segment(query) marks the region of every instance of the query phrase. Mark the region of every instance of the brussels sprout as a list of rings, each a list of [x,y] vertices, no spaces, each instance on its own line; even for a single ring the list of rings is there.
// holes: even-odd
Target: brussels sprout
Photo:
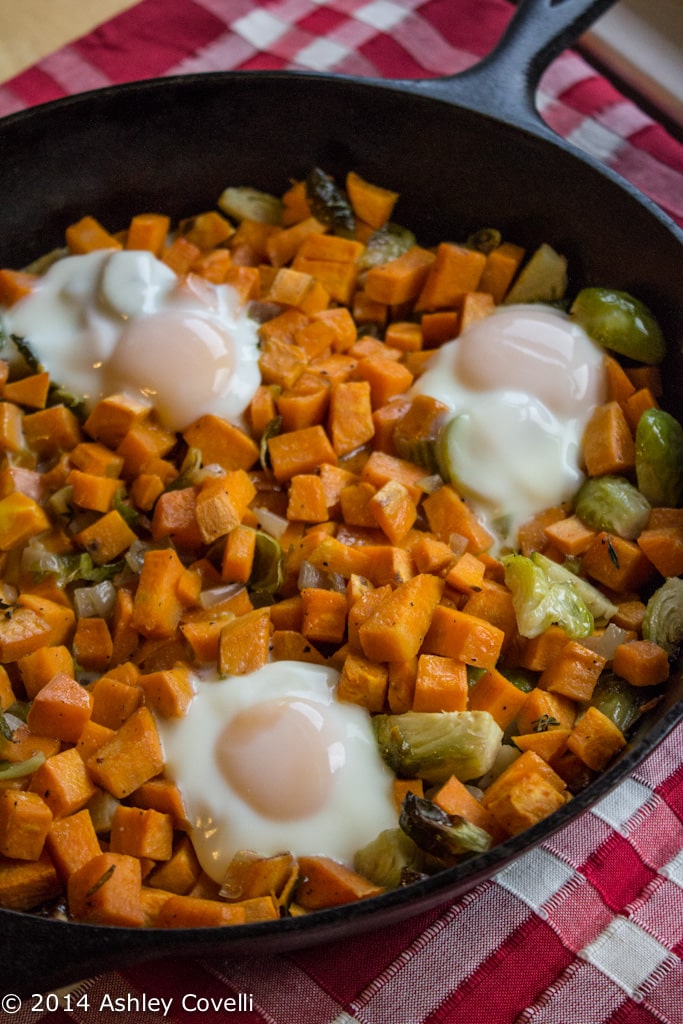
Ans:
[[[432,783],[444,782],[453,774],[463,782],[478,778],[491,768],[501,743],[503,732],[487,711],[464,711],[460,712],[408,712],[398,715],[376,714],[371,721],[383,758],[397,776],[411,778],[421,778]]]
[[[552,625],[561,625],[571,638],[575,639],[587,636],[593,631],[594,618],[572,580],[553,581],[546,571],[526,556],[515,554],[503,557],[505,569],[505,581],[512,594],[513,605],[520,634],[528,638],[532,638],[544,632]]]
[[[647,603],[642,625],[643,637],[656,643],[668,653],[670,657],[675,657],[683,643],[683,578],[673,577],[668,579],[652,594]]]
[[[222,211],[239,222],[246,219],[252,220],[267,224],[280,225],[282,221],[282,201],[274,195],[249,187],[227,187],[221,194],[217,204]]]
[[[466,247],[488,254],[500,246],[502,239],[501,233],[498,229],[492,228],[482,228],[470,235],[466,241]]]
[[[656,364],[662,361],[666,352],[666,345],[660,326],[646,305],[626,292],[601,287],[591,287],[580,290],[570,309],[570,316],[582,326],[586,333],[602,346],[616,353],[644,363]]]
[[[490,848],[492,840],[489,833],[460,816],[450,816],[432,801],[409,792],[404,799],[399,819],[400,828],[409,836],[420,849],[448,864],[456,862],[466,854],[485,851]]]
[[[348,199],[335,183],[333,179],[319,168],[314,168],[309,172],[305,182],[307,200],[313,216],[330,228],[333,233],[345,237],[353,237],[355,232],[355,216]]]
[[[282,586],[283,576],[282,562],[283,554],[282,549],[277,540],[264,531],[255,530],[255,546],[252,570],[248,584],[248,588],[252,597],[270,598]]]
[[[355,854],[354,861],[354,869],[375,884],[388,888],[396,888],[401,885],[406,873],[424,873],[424,854],[406,832],[399,828],[383,830],[378,836]]]
[[[400,256],[416,243],[416,237],[413,232],[402,226],[392,222],[388,222],[381,228],[375,231],[369,238],[364,252],[361,256],[358,263],[359,268],[364,271],[383,264]]]
[[[588,526],[595,530],[613,533],[630,540],[636,539],[647,523],[651,509],[650,503],[640,491],[624,477],[608,475],[586,479],[575,498],[574,509],[578,517]]]
[[[534,563],[544,571],[550,580],[556,583],[566,583],[573,586],[588,608],[595,621],[605,624],[615,615],[618,609],[601,591],[571,570],[567,563],[563,565],[558,564],[539,552],[533,552],[531,558]]]
[[[45,761],[45,753],[39,752],[29,758],[20,762],[0,762],[0,780],[8,780],[22,778],[33,774]]]
[[[645,692],[640,688],[634,687],[624,680],[611,673],[602,673],[594,689],[590,703],[604,714],[625,734],[640,716],[641,712],[641,705],[650,699],[650,693],[645,687]]]
[[[169,482],[166,487],[166,491],[181,490],[190,486],[197,482],[197,475],[202,467],[202,454],[200,449],[193,447],[189,447],[183,459],[178,476]]]
[[[636,430],[636,475],[638,487],[652,505],[660,507],[677,507],[683,503],[683,427],[672,415],[661,409],[649,409],[641,415]]]
[[[505,304],[540,302],[552,303],[563,298],[567,287],[567,259],[558,253],[547,243],[543,243],[532,255],[527,264],[523,267],[505,298]]]
[[[501,671],[505,678],[523,692],[527,693],[536,687],[536,681],[534,673],[518,668],[503,668]]]

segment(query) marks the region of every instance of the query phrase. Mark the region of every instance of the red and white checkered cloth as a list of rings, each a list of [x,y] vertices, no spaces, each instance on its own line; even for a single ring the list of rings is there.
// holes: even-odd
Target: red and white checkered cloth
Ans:
[[[683,724],[614,792],[550,840],[453,904],[380,932],[281,956],[155,962],[105,974],[77,985],[58,1011],[29,998],[11,1018],[19,1024],[46,1024],[51,1021],[111,1024],[122,1019],[140,1024],[230,1019],[250,1024],[596,1024],[683,1024]],[[202,70],[279,68],[332,71],[390,78],[441,75],[462,70],[493,48],[512,10],[505,0],[238,0],[142,0],[138,4],[0,87],[0,116],[60,96],[123,81]],[[625,176],[683,226],[683,146],[571,51],[556,60],[543,78],[538,102],[549,124]],[[240,998],[239,1008],[218,1013],[200,1000]],[[36,991],[40,993],[40,964],[36,964]]]

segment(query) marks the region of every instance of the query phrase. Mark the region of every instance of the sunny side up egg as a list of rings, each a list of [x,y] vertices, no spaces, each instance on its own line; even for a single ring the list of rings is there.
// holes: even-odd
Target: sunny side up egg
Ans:
[[[393,775],[382,760],[366,709],[336,700],[335,691],[339,675],[333,668],[287,661],[268,664],[248,676],[219,678],[207,674],[197,680],[196,691],[186,715],[179,719],[160,719],[158,723],[166,764],[166,773],[179,787],[192,828],[189,834],[202,868],[216,881],[222,881],[233,855],[244,848],[266,856],[288,851],[297,855],[325,855],[352,866],[355,853],[385,829],[397,827],[397,812],[393,797]]]
[[[181,431],[202,415],[211,413],[237,423],[259,384],[257,325],[238,309],[237,297],[230,285],[214,285],[193,275],[182,279],[149,252],[102,250],[87,254],[68,256],[56,261],[39,280],[31,294],[14,305],[4,316],[7,332],[25,340],[35,356],[61,386],[85,401],[89,408],[103,396],[123,391],[153,404],[162,423],[170,430]]]
[[[519,525],[537,513],[571,499],[583,480],[581,444],[586,425],[595,407],[606,399],[604,352],[567,314],[549,306],[534,304],[503,307],[470,325],[458,338],[443,345],[413,389],[443,402],[453,414],[445,431],[444,456],[456,489],[471,503],[496,540],[497,546],[515,548]]]

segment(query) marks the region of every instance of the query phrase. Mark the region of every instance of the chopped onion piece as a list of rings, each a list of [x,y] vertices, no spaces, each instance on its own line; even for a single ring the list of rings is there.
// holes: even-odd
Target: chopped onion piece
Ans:
[[[329,578],[326,573],[306,560],[302,560],[298,578],[298,586],[299,590],[310,588],[329,589]]]
[[[244,589],[244,585],[240,583],[229,583],[201,591],[199,599],[199,603],[202,608],[207,609],[211,608],[235,596]]]
[[[278,540],[282,537],[290,525],[287,519],[265,508],[257,508],[253,510],[257,521],[260,528]]]
[[[609,661],[613,659],[615,651],[618,646],[626,641],[629,635],[627,631],[619,627],[612,623],[610,623],[601,635],[591,636],[582,638],[581,644],[594,652]]]
[[[117,590],[112,581],[105,580],[97,584],[75,588],[73,595],[76,613],[79,618],[93,617],[108,618],[114,610]]]

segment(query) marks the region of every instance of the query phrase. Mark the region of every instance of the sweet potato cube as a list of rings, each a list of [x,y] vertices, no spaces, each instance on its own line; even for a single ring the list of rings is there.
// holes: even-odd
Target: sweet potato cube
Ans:
[[[417,507],[408,489],[399,481],[388,481],[371,497],[368,503],[368,509],[372,517],[392,544],[400,544],[412,528],[417,518]]]
[[[525,734],[533,732],[539,728],[556,728],[569,729],[573,727],[576,715],[576,708],[574,703],[570,698],[536,687],[527,694],[522,706],[518,711],[516,717],[517,728],[520,734]]]
[[[452,487],[444,485],[428,496],[423,503],[423,508],[432,532],[445,543],[449,543],[454,534],[463,536],[467,542],[467,549],[475,555],[487,550],[493,544],[493,538],[475,516],[471,509]]]
[[[82,809],[96,793],[96,787],[91,778],[82,759],[75,747],[70,747],[48,758],[34,773],[29,786],[29,791],[39,794],[49,807],[55,818],[66,816]]]
[[[87,434],[101,444],[110,448],[116,448],[131,428],[136,424],[148,419],[151,413],[151,407],[147,403],[128,395],[118,394],[105,397],[96,404],[85,421],[84,428]],[[118,456],[118,473],[123,467],[123,456]]]
[[[43,637],[43,642],[52,645],[61,645],[66,644],[72,640],[76,618],[73,610],[69,604],[64,602],[60,591],[59,601],[54,601],[36,592],[22,591],[17,600],[17,608],[13,617],[19,614],[20,609],[25,609],[34,612],[48,627],[48,631]]]
[[[619,645],[614,653],[613,666],[614,672],[635,686],[651,686],[666,681],[670,673],[669,657],[666,651],[655,642],[648,640],[635,640]]]
[[[66,817],[57,819],[52,823],[46,839],[47,847],[53,862],[62,881],[66,882],[71,874],[102,852],[97,834],[94,827],[92,818],[87,807]]]
[[[500,655],[505,635],[502,630],[485,620],[455,608],[439,605],[434,611],[429,630],[424,640],[424,652],[454,658],[472,666],[488,669],[494,669]]]
[[[36,793],[9,789],[0,792],[0,854],[8,858],[33,861],[38,860],[43,850],[45,840],[51,825],[53,816],[48,804]]]
[[[140,687],[107,673],[93,683],[90,691],[93,699],[92,716],[92,721],[98,724],[114,730],[118,729],[123,723],[143,703],[143,693]]]
[[[185,895],[190,893],[199,881],[202,874],[202,870],[191,842],[187,836],[183,836],[175,843],[170,858],[159,863],[146,878],[146,884],[152,888],[162,890],[178,895]]]
[[[7,552],[20,545],[27,543],[30,538],[46,530],[50,525],[46,513],[36,501],[16,490],[0,500],[0,551]]]
[[[186,895],[173,895],[163,904],[157,919],[157,926],[163,928],[215,927],[242,924],[246,918],[244,909],[238,904],[229,904],[210,899]]]
[[[465,664],[452,658],[437,655],[421,654],[418,660],[413,699],[412,709],[418,712],[465,711],[468,706],[468,689],[467,670]]]
[[[95,782],[114,796],[121,799],[129,795],[142,784],[161,772],[164,765],[163,751],[154,719],[149,709],[142,705],[119,728],[112,739],[87,759],[87,769]]]
[[[381,712],[384,708],[388,683],[388,670],[386,665],[378,664],[354,653],[349,653],[344,660],[342,671],[337,689],[337,696],[340,701],[356,704],[367,709],[372,713]]]
[[[549,816],[566,802],[567,796],[550,783],[539,773],[530,773],[525,779],[509,787],[495,800],[489,803],[487,809],[501,829],[509,835],[516,835]]]
[[[486,256],[477,250],[469,249],[454,243],[442,242],[437,248],[436,257],[415,305],[416,311],[428,311],[455,307],[466,292],[477,291],[486,262]]]
[[[91,714],[92,708],[92,698],[88,691],[69,674],[58,673],[36,695],[31,704],[26,721],[30,729],[36,734],[53,735],[66,743],[76,743]]]
[[[72,873],[68,880],[67,889],[69,914],[71,918],[93,924],[138,927],[142,925],[144,920],[141,897],[141,867],[139,858],[113,852],[106,852],[96,856]]]
[[[222,476],[205,480],[198,492],[195,505],[195,515],[203,542],[209,544],[228,533],[239,525],[256,491],[245,470],[241,469],[227,472]]]
[[[443,581],[436,577],[425,574],[419,574],[402,583],[391,593],[384,600],[368,619],[360,625],[358,632],[361,646],[366,657],[377,662],[405,661],[417,654],[430,627],[433,615],[443,592]]]
[[[87,670],[100,672],[105,670],[109,664],[113,653],[113,642],[107,621],[98,615],[78,618],[72,645],[74,656],[78,664]]]
[[[28,699],[32,700],[43,686],[47,684],[54,676],[60,673],[72,675],[74,667],[71,652],[65,645],[55,645],[51,646],[42,646],[35,651],[21,658],[18,663],[18,668]]]
[[[374,427],[372,416],[371,389],[368,381],[344,381],[334,385],[330,395],[329,434],[334,449],[339,457],[349,454],[370,440],[374,435]]]
[[[596,708],[591,705],[576,723],[570,736],[567,741],[567,748],[576,755],[593,771],[602,771],[612,759],[626,744],[626,739],[620,730],[609,718]]]
[[[296,522],[319,523],[328,520],[328,514],[323,485],[318,474],[297,474],[290,482],[286,514],[288,519]]]
[[[154,708],[162,717],[181,717],[187,710],[194,694],[194,687],[191,673],[188,667],[182,664],[170,669],[141,674],[138,678],[138,684],[145,696],[146,702]]]
[[[522,690],[509,680],[495,668],[490,668],[474,684],[469,693],[469,709],[474,710],[486,710],[491,714],[501,728],[505,730],[516,718],[527,698],[527,693]]]
[[[101,565],[114,560],[128,549],[137,537],[120,513],[116,509],[112,509],[99,518],[95,523],[86,527],[74,536],[74,540],[88,552],[96,564]]]
[[[622,474],[630,472],[635,464],[635,445],[630,426],[619,403],[614,400],[598,406],[593,413],[585,429],[583,440],[583,453],[587,471],[590,476],[597,476],[605,474]]]
[[[63,405],[55,405],[24,416],[23,425],[26,440],[30,448],[42,457],[48,458],[73,449],[83,439],[79,421],[72,410]]]
[[[259,446],[243,431],[221,418],[209,413],[199,418],[182,433],[187,445],[200,449],[204,465],[217,464],[227,471],[239,469],[249,470],[259,458]]]
[[[127,854],[140,858],[148,858],[159,861],[168,861],[172,854],[173,832],[173,824],[170,816],[153,809],[146,809],[119,804],[114,813],[111,826],[110,849],[114,852]]]
[[[455,776],[451,776],[438,790],[433,797],[434,803],[451,816],[460,816],[488,832],[495,838],[499,838],[499,829],[493,817],[467,787],[464,783]]]
[[[308,587],[301,590],[302,604],[302,633],[310,641],[316,643],[340,643],[345,636],[347,606],[345,593],[314,587]]]
[[[299,858],[301,880],[296,888],[295,901],[307,910],[314,910],[340,905],[379,894],[384,890],[348,868],[324,856],[305,856]]]
[[[132,625],[145,637],[155,639],[171,638],[175,633],[182,611],[182,604],[177,593],[177,586],[184,572],[184,567],[174,549],[153,549],[146,552],[135,595]]]
[[[219,639],[219,667],[222,675],[245,675],[265,665],[268,659],[268,651],[271,627],[268,607],[254,610],[231,620],[222,627]]]
[[[153,778],[142,784],[131,794],[130,803],[137,808],[152,809],[171,817],[174,829],[188,830],[190,825],[180,791],[176,783],[162,776]]]
[[[0,861],[0,906],[17,911],[29,911],[60,895],[62,891],[62,885],[50,857],[44,854],[38,861],[24,861],[11,859]]]
[[[538,683],[541,688],[581,702],[590,700],[597,681],[606,663],[606,659],[580,643],[572,640],[565,644],[541,675]]]

